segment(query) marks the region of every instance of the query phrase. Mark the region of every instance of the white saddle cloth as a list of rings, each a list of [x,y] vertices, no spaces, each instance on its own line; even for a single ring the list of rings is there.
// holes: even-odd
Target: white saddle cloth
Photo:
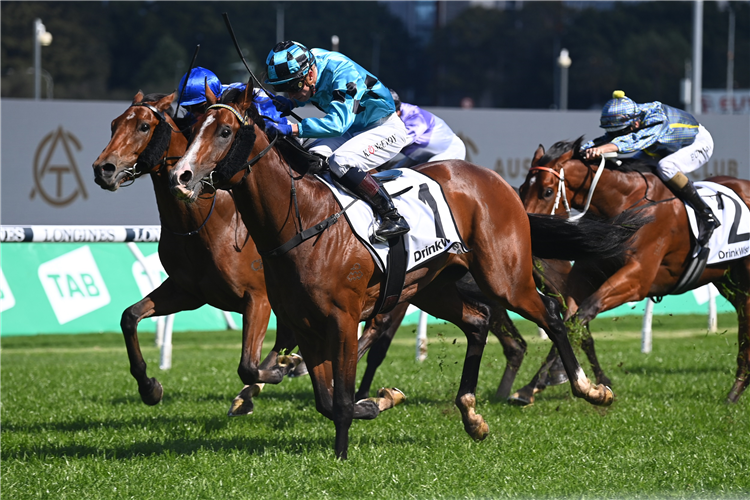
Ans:
[[[710,249],[707,264],[713,264],[745,257],[750,255],[750,211],[747,206],[734,191],[724,186],[710,182],[695,182],[695,186],[698,192],[712,210],[722,225],[713,232],[708,245]],[[698,229],[695,213],[691,206],[685,204],[693,235],[697,237]]]
[[[407,272],[446,252],[460,254],[468,251],[459,234],[452,215],[439,184],[427,176],[410,169],[404,169],[401,176],[384,184],[384,188],[391,195],[400,193],[409,188],[405,193],[393,198],[394,203],[399,212],[409,224],[410,230],[405,236],[405,244],[408,257]],[[379,219],[368,204],[349,195],[331,182],[330,173],[327,172],[317,177],[327,185],[343,208],[347,207],[354,201],[353,205],[343,213],[359,240],[367,247],[381,271],[385,271],[389,247],[387,243],[371,243],[371,237],[379,225]]]

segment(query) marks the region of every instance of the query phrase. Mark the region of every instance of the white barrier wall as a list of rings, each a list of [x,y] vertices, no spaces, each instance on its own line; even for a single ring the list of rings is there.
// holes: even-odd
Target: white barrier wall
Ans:
[[[104,191],[93,182],[92,164],[110,139],[110,122],[126,110],[129,102],[107,102],[3,99],[1,104],[2,122],[0,221],[3,225],[149,225],[160,224],[150,180],[144,179],[115,193]],[[522,183],[536,147],[541,143],[547,148],[557,141],[574,139],[581,135],[592,138],[600,134],[597,111],[526,111],[486,109],[426,108],[445,120],[465,140],[470,161],[497,171],[514,187]],[[716,173],[750,179],[750,115],[703,115],[701,120],[713,134],[716,146],[714,156],[709,164],[694,174],[696,180]],[[317,111],[306,107],[299,110],[304,117]]]

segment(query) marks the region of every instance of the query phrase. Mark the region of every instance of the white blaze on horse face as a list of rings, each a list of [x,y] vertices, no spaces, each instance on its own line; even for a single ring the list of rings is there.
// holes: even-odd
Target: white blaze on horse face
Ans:
[[[179,170],[185,170],[182,168],[184,164],[187,170],[192,170],[192,166],[196,158],[196,152],[201,149],[201,145],[205,137],[205,128],[216,120],[213,116],[208,116],[197,133],[192,143],[180,161]]]
[[[131,119],[135,118],[135,113],[136,112],[132,111],[126,116],[126,120],[133,120]]]
[[[535,174],[531,176],[529,180],[529,185],[530,187],[534,185],[536,182],[536,174]]]

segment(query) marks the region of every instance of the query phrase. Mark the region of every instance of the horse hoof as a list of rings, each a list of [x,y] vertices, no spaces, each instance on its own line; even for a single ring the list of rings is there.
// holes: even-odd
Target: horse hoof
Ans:
[[[231,405],[227,415],[230,417],[244,416],[252,414],[254,409],[254,404],[252,398],[244,399],[238,395],[233,401]]]
[[[534,404],[534,396],[527,396],[521,392],[517,392],[507,398],[507,403],[518,406],[526,406]]]
[[[405,394],[400,390],[396,388],[382,388],[377,392],[377,396],[380,397],[389,399],[393,401],[393,406],[397,406],[406,400]]]
[[[152,406],[156,405],[162,400],[163,394],[163,388],[161,384],[154,378],[150,378],[149,381],[151,383],[150,388],[148,388],[144,391],[139,390],[143,403]]]
[[[613,403],[614,399],[614,394],[611,388],[607,386],[601,386],[604,392],[602,400],[599,404],[601,406],[609,406]]]
[[[561,385],[566,383],[570,380],[567,375],[568,374],[563,371],[559,372],[549,372],[548,376],[545,382],[545,386],[554,386]]]
[[[290,378],[295,378],[307,375],[309,373],[304,361],[301,357],[299,362],[294,369],[286,375]]]
[[[474,428],[470,432],[467,428],[467,431],[472,438],[476,441],[482,441],[488,436],[489,432],[489,428],[487,423],[483,419],[481,423]]]

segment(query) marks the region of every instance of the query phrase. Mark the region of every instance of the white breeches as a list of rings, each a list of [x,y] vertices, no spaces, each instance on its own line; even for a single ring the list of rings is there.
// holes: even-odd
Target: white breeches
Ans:
[[[660,160],[657,168],[657,172],[661,179],[666,182],[674,177],[678,172],[687,173],[694,171],[707,163],[713,153],[714,147],[714,143],[711,134],[700,124],[698,133],[693,143],[667,156]]]
[[[356,168],[365,172],[377,168],[395,156],[409,141],[405,126],[399,117],[395,113],[383,119],[376,125],[368,129],[354,133],[347,132],[340,137],[320,138],[311,145],[309,151],[328,157],[330,169],[337,177],[341,177],[351,168]]]

